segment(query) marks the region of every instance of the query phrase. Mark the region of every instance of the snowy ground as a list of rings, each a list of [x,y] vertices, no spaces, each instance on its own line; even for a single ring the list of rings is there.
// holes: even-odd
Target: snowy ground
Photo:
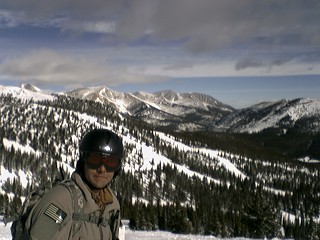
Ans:
[[[126,230],[125,240],[147,240],[151,239],[158,240],[216,240],[220,239],[213,236],[209,236],[191,235],[182,235],[174,234],[167,232],[156,231],[154,232],[148,232],[136,231]],[[231,240],[245,240],[245,238],[234,238]]]
[[[170,232],[154,231],[155,232],[149,231],[146,232],[142,231],[133,231],[129,229],[125,229],[125,240],[151,240],[149,239],[156,240],[216,240],[221,239],[211,236],[187,235],[181,235],[169,233]],[[10,225],[5,226],[1,221],[0,223],[0,240],[11,240]],[[250,240],[247,238],[233,238],[231,239],[224,239],[226,240]]]

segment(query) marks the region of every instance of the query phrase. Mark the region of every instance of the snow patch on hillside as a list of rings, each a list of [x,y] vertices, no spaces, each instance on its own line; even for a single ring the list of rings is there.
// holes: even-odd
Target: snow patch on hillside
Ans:
[[[9,150],[12,148],[16,150],[14,151],[18,151],[22,153],[31,154],[38,156],[40,156],[42,152],[36,151],[30,146],[26,145],[22,145],[14,141],[10,140],[6,138],[3,138],[3,144],[6,149]]]

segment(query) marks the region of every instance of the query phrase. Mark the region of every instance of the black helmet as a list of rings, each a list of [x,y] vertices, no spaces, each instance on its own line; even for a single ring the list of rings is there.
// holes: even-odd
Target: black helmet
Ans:
[[[109,130],[105,129],[95,129],[85,134],[85,135],[81,141],[79,146],[80,154],[83,152],[92,152],[94,151],[108,154],[121,158],[123,157],[123,146],[121,138],[113,132]]]
[[[123,151],[123,146],[121,138],[113,132],[107,129],[94,129],[85,134],[81,141],[79,146],[80,158],[78,163],[84,164],[86,159],[91,152],[98,152],[116,157],[120,160],[120,167],[122,163]],[[115,176],[119,174],[120,169],[115,172]],[[77,170],[80,170],[77,165]]]

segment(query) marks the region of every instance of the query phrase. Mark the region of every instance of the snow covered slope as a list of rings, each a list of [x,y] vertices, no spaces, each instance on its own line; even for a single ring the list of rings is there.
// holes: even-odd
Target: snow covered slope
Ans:
[[[259,132],[266,129],[272,129],[276,130],[280,133],[285,133],[288,129],[293,128],[300,131],[307,132],[320,132],[320,99],[304,99],[284,100],[273,102],[265,102],[257,104],[251,107],[240,110],[231,114],[221,121],[220,124],[232,132]]]
[[[22,84],[21,87],[13,87],[1,86],[0,84],[0,94],[9,95],[13,95],[13,96],[21,99],[28,100],[32,99],[36,101],[48,100],[52,100],[54,98],[52,95],[45,93],[44,93],[38,88],[30,84]]]

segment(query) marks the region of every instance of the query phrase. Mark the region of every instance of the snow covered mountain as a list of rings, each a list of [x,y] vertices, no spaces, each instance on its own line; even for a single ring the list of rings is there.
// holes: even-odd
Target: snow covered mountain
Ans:
[[[220,120],[236,110],[230,106],[226,105],[207,95],[198,93],[177,93],[169,90],[153,93],[153,94],[144,92],[126,93],[120,93],[109,89],[105,87],[94,87],[90,88],[78,89],[64,93],[68,96],[100,102],[112,104],[122,113],[126,113],[134,117],[136,117],[150,124],[157,126],[161,126],[177,130],[201,130],[208,129],[214,123]]]
[[[9,86],[11,87],[5,86],[1,86],[0,84],[0,95],[11,95],[20,99],[24,99],[27,100],[32,99],[36,101],[48,100],[52,100],[54,97],[53,95],[46,93],[42,92],[41,89],[38,88],[30,84],[22,84],[21,87],[17,87]]]
[[[153,93],[140,92],[130,93],[117,92],[106,87],[96,87],[77,89],[68,92],[49,94],[30,84],[24,84],[20,87],[8,87],[0,86],[0,93],[6,94],[10,93],[17,97],[24,99],[45,100],[45,99],[52,100],[55,94],[81,99],[93,101],[107,105],[112,105],[118,112],[124,116],[128,115],[150,124],[159,129],[182,131],[195,131],[244,132],[251,133],[271,130],[280,133],[284,133],[291,129],[302,132],[320,132],[320,99],[303,99],[283,100],[271,102],[263,102],[244,109],[237,110],[223,103],[208,95],[197,93],[177,93],[169,90]]]
[[[233,112],[223,119],[219,124],[224,127],[230,132],[260,132],[264,130],[271,130],[280,133],[285,133],[287,130],[292,129],[302,132],[320,132],[320,99],[311,99],[303,98],[305,99],[283,100],[272,102],[263,102],[250,107]]]

